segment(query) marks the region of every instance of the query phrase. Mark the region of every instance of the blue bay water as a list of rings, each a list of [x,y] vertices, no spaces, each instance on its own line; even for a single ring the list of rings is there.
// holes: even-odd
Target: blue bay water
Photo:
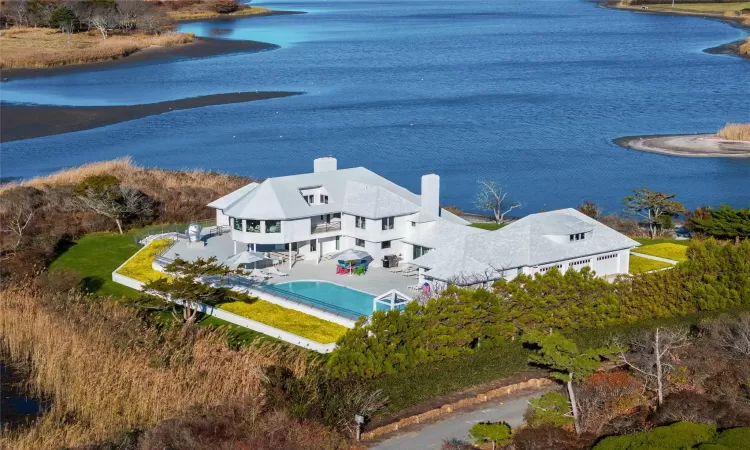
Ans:
[[[600,8],[586,0],[477,1],[441,2],[423,0],[355,1],[269,1],[261,4],[275,9],[304,10],[309,14],[185,23],[179,28],[201,36],[266,41],[282,46],[278,50],[130,66],[111,70],[14,81],[0,85],[2,101],[74,105],[111,105],[147,103],[221,93],[261,90],[305,90],[304,96],[180,111],[86,131],[2,144],[2,175],[27,177],[86,162],[130,155],[141,165],[171,168],[200,167],[262,178],[311,171],[314,157],[331,154],[339,158],[339,167],[364,166],[418,192],[420,175],[431,171],[442,175],[442,202],[470,209],[478,178],[498,180],[525,206],[521,213],[576,205],[587,199],[602,204],[608,212],[619,211],[622,197],[638,186],[673,192],[690,207],[727,203],[737,207],[750,205],[750,160],[679,158],[627,150],[610,143],[613,138],[627,135],[714,132],[726,122],[750,121],[750,62],[736,57],[704,54],[702,49],[745,37],[746,33],[717,20],[637,14]]]

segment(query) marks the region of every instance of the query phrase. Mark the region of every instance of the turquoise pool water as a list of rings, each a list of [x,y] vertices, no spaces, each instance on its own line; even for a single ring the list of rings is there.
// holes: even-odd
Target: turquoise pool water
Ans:
[[[304,303],[338,314],[355,318],[372,315],[374,296],[369,294],[332,283],[320,281],[295,281],[267,286],[263,288],[283,296],[287,296]]]

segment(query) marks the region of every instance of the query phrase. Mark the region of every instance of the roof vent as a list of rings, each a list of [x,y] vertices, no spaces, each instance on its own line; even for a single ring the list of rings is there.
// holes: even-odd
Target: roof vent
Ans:
[[[316,173],[320,172],[337,171],[337,159],[331,156],[325,156],[327,157],[322,157],[314,160],[314,172]]]

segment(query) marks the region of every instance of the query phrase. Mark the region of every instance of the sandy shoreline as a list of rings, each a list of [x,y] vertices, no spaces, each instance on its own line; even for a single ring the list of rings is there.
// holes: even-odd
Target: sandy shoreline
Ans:
[[[642,9],[639,7],[625,7],[619,6],[619,0],[594,0],[603,8],[647,14],[686,16],[711,19],[723,21],[731,26],[748,30],[748,26],[744,25],[742,18],[728,17],[712,14],[707,14],[685,11],[669,11]],[[743,40],[731,42],[714,47],[704,49],[703,52],[711,54],[723,54],[730,55],[746,59],[750,59],[750,55],[739,54],[739,45],[745,41]]]
[[[614,139],[612,142],[622,147],[642,151],[680,157],[693,157],[750,158],[750,142],[728,140],[720,138],[712,134],[694,134],[692,135],[662,135],[640,136],[630,136]]]
[[[2,104],[0,118],[0,142],[6,142],[85,130],[170,112],[207,106],[255,101],[304,94],[300,92],[242,92],[238,93],[218,94],[149,104],[118,106],[62,106]]]

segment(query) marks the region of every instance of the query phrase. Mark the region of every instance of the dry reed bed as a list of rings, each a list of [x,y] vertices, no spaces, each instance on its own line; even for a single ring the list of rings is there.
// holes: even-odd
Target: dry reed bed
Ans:
[[[733,140],[750,141],[750,123],[727,123],[717,134],[717,136],[724,139]],[[744,45],[750,45],[750,43]]]
[[[162,188],[179,190],[191,187],[209,189],[217,192],[228,193],[248,183],[249,179],[241,176],[224,174],[198,169],[176,171],[141,167],[134,164],[131,157],[127,156],[121,158],[85,164],[77,167],[61,170],[48,175],[36,177],[20,182],[7,183],[0,186],[0,195],[6,189],[17,186],[27,186],[42,189],[46,186],[58,186],[75,185],[90,176],[107,174],[116,176],[123,184],[139,187],[145,184],[152,184],[158,182]]]
[[[262,402],[261,384],[263,368],[273,364],[284,365],[302,377],[308,369],[307,353],[299,349],[267,345],[230,351],[222,333],[198,328],[188,338],[180,330],[158,331],[135,316],[131,309],[108,301],[94,301],[75,295],[53,296],[18,287],[0,291],[0,339],[3,357],[16,363],[30,363],[30,388],[34,393],[50,396],[54,406],[36,425],[20,434],[0,434],[0,448],[41,449],[78,445],[106,438],[124,429],[148,426],[177,415],[196,405],[246,404],[260,406]]]
[[[159,35],[133,34],[112,36],[105,40],[95,32],[68,34],[47,28],[13,28],[0,33],[0,44],[3,50],[0,56],[0,69],[19,68],[43,68],[97,62],[122,58],[145,48],[153,46],[167,46],[187,43],[193,41],[194,35],[190,33],[170,33]]]
[[[740,44],[739,49],[739,53],[742,55],[750,56],[750,37],[747,37],[744,43]],[[750,19],[747,19],[747,21],[746,25],[750,25]]]

